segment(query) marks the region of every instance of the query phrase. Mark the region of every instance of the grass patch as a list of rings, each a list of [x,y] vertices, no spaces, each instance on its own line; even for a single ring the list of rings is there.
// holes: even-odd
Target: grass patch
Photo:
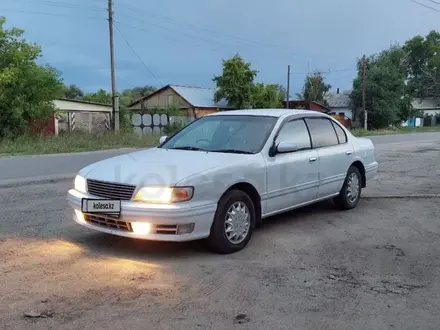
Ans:
[[[391,128],[375,130],[370,130],[366,131],[363,129],[356,129],[350,130],[352,134],[359,137],[364,136],[377,136],[381,135],[404,134],[414,133],[431,132],[440,132],[440,126],[431,126],[427,127],[411,127]]]
[[[90,151],[121,148],[145,148],[158,145],[159,141],[159,137],[155,136],[147,136],[139,137],[133,132],[121,132],[117,134],[110,132],[104,134],[98,135],[80,132],[70,134],[62,135],[55,137],[29,136],[29,135],[19,137],[14,139],[6,138],[0,140],[0,156],[9,155],[44,154],[49,154],[75,152]],[[352,134],[356,136],[375,136],[380,135],[403,134],[422,132],[440,132],[440,126],[433,126],[429,127],[412,127],[392,128],[377,130],[366,131],[362,129],[355,129],[351,130]]]
[[[57,136],[55,137],[29,136],[23,136],[13,139],[4,139],[0,140],[0,155],[44,154],[61,153],[89,151],[122,148],[144,148],[158,145],[159,137],[153,136],[147,136],[139,137],[133,132],[121,132],[117,134],[110,132],[104,134],[96,135],[87,133],[77,132],[76,133]]]

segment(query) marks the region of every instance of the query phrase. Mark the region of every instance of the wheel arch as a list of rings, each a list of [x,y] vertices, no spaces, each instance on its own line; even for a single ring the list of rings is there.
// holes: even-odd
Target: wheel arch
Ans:
[[[256,215],[255,224],[258,228],[261,224],[261,215],[262,211],[261,204],[261,197],[257,189],[251,184],[247,182],[238,182],[229,187],[222,195],[221,198],[230,191],[233,190],[239,190],[245,192],[251,199],[254,205]]]
[[[365,168],[363,164],[360,160],[356,160],[350,165],[356,167],[359,171],[361,175],[362,184],[361,187],[364,188],[366,187],[366,173]]]

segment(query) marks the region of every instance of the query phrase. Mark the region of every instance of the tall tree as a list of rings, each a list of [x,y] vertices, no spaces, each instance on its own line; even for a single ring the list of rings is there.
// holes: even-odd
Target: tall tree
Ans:
[[[0,137],[7,135],[17,135],[23,133],[26,129],[26,118],[44,119],[54,113],[55,109],[52,101],[62,95],[62,84],[59,72],[49,66],[41,66],[36,63],[37,59],[41,56],[41,50],[39,46],[28,42],[23,38],[24,30],[17,28],[5,29],[6,18],[0,16]]]
[[[140,87],[135,87],[131,89],[124,89],[120,95],[120,103],[127,106],[131,104],[132,102],[136,101],[145,96],[147,96],[156,91],[157,89],[156,87],[148,85]]]
[[[252,105],[252,100],[254,88],[254,80],[258,72],[251,68],[251,64],[247,62],[237,54],[231,58],[222,62],[222,74],[213,78],[213,80],[216,84],[217,90],[214,96],[214,101],[217,102],[224,98],[227,100],[230,106],[239,109],[250,108]]]
[[[93,102],[105,104],[112,104],[112,94],[102,89],[101,89],[94,93],[88,93],[84,95],[83,100]]]
[[[312,101],[317,102],[324,105],[327,105],[327,101],[325,99],[325,94],[331,89],[331,85],[325,83],[323,75],[319,72],[315,72],[308,75],[305,79],[303,88],[301,93],[297,94],[297,98],[302,99],[308,101]]]
[[[252,108],[282,108],[283,104],[282,103],[285,97],[286,92],[285,92],[283,87],[275,84],[268,84],[266,85],[262,83],[257,83],[254,87],[252,98]]]
[[[74,100],[81,100],[84,96],[84,94],[80,87],[77,86],[73,84],[69,85],[64,85],[63,90],[63,97],[67,99]]]
[[[416,97],[433,97],[440,101],[440,33],[436,31],[432,31],[423,37],[419,35],[414,37],[406,42],[403,47],[403,51],[405,52],[405,60],[407,68],[408,82],[409,87]]]
[[[374,129],[384,128],[394,124],[399,124],[410,116],[412,111],[411,104],[411,95],[406,84],[407,77],[406,75],[405,54],[400,46],[393,46],[379,54],[373,55],[366,59],[366,73],[365,77],[366,95],[366,108],[368,112],[368,127]],[[362,110],[362,64],[360,59],[358,62],[358,76],[354,79],[351,97],[354,108],[354,117],[363,120],[364,116]]]

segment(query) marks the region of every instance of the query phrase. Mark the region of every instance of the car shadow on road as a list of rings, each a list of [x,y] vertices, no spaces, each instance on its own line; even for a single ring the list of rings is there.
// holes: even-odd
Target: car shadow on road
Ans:
[[[331,200],[329,200],[306,206],[296,209],[280,214],[276,215],[263,219],[262,223],[261,232],[269,230],[281,230],[280,227],[297,225],[303,223],[313,223],[320,220],[322,215],[328,216],[340,212],[335,205]]]
[[[110,257],[117,257],[140,261],[158,261],[197,257],[198,262],[202,258],[210,259],[222,257],[214,254],[208,249],[204,240],[177,243],[173,242],[158,242],[143,240],[133,239],[96,232],[89,230],[87,233],[80,236],[71,237],[67,238],[74,243],[80,245],[83,249],[89,253],[103,255]],[[297,209],[289,212],[264,219],[262,226],[255,231],[256,236],[264,235],[265,232],[282,231],[287,227],[292,230],[300,223],[315,219],[314,215],[328,215],[336,211],[334,204],[331,202],[322,202],[316,204]]]

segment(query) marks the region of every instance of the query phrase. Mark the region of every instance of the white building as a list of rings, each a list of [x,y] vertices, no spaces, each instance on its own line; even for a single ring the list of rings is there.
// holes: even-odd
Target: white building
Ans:
[[[110,124],[112,110],[112,106],[104,104],[92,102],[76,100],[61,99],[57,99],[53,101],[57,111],[55,118],[55,132],[56,136],[60,131],[69,131],[81,129],[90,132],[107,130]]]

